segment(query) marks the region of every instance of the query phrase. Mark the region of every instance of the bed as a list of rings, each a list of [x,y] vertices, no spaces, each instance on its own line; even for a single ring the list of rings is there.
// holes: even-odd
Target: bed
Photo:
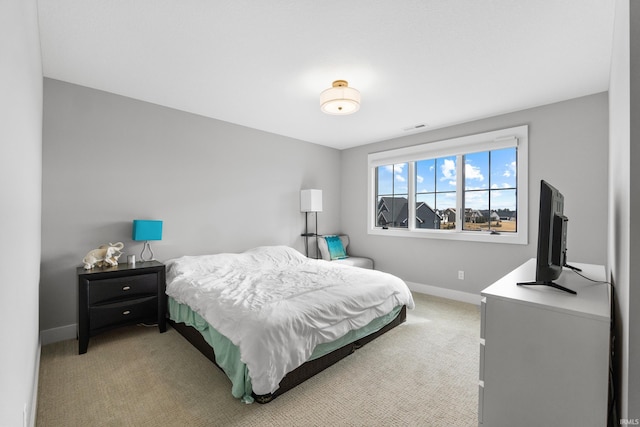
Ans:
[[[386,273],[307,258],[294,249],[284,246],[266,246],[252,249],[239,254],[222,254],[181,257],[167,261],[167,293],[171,324],[197,348],[223,370],[232,383],[232,395],[247,403],[253,402],[266,403],[349,354],[366,343],[405,321],[407,308],[414,308],[414,303],[410,291],[401,279]]]

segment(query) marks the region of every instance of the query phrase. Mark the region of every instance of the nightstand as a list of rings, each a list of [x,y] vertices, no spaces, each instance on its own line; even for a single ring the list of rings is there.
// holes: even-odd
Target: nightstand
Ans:
[[[78,328],[79,354],[86,353],[90,337],[113,328],[143,322],[157,323],[161,333],[166,331],[166,311],[167,303],[165,291],[165,265],[157,261],[138,262],[133,266],[123,262],[116,267],[105,267],[86,270],[82,267],[77,268],[78,282]]]

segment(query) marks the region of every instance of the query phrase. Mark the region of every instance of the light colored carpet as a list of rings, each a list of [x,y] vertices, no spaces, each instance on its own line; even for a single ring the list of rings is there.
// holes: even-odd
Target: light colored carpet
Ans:
[[[407,321],[311,379],[266,405],[241,403],[230,395],[230,383],[221,371],[171,328],[162,335],[154,328],[135,326],[117,329],[91,338],[87,354],[78,355],[76,339],[55,343],[42,347],[37,406],[37,426],[44,426],[394,426],[476,426],[478,394],[479,310],[477,306],[414,293],[417,309],[408,311]]]

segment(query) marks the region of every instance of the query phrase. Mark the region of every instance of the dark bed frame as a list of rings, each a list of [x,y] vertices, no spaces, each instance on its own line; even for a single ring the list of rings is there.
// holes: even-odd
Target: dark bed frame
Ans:
[[[402,323],[406,320],[406,306],[403,306],[395,319],[379,330],[371,334],[335,350],[319,358],[307,362],[287,374],[281,381],[277,390],[272,393],[264,395],[257,395],[254,393],[251,394],[258,403],[267,403],[344,358],[371,341]],[[193,328],[182,323],[176,323],[169,320],[170,325],[175,329],[183,336],[204,355],[220,368],[215,361],[215,356],[214,349],[205,341],[200,332]]]

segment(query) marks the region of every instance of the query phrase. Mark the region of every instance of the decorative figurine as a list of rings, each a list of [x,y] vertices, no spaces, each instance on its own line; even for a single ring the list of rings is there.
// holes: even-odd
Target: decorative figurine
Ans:
[[[89,270],[95,267],[112,266],[117,266],[119,257],[122,255],[122,250],[124,246],[123,242],[118,242],[115,244],[110,243],[107,245],[102,245],[97,249],[91,250],[83,259],[84,269]]]

